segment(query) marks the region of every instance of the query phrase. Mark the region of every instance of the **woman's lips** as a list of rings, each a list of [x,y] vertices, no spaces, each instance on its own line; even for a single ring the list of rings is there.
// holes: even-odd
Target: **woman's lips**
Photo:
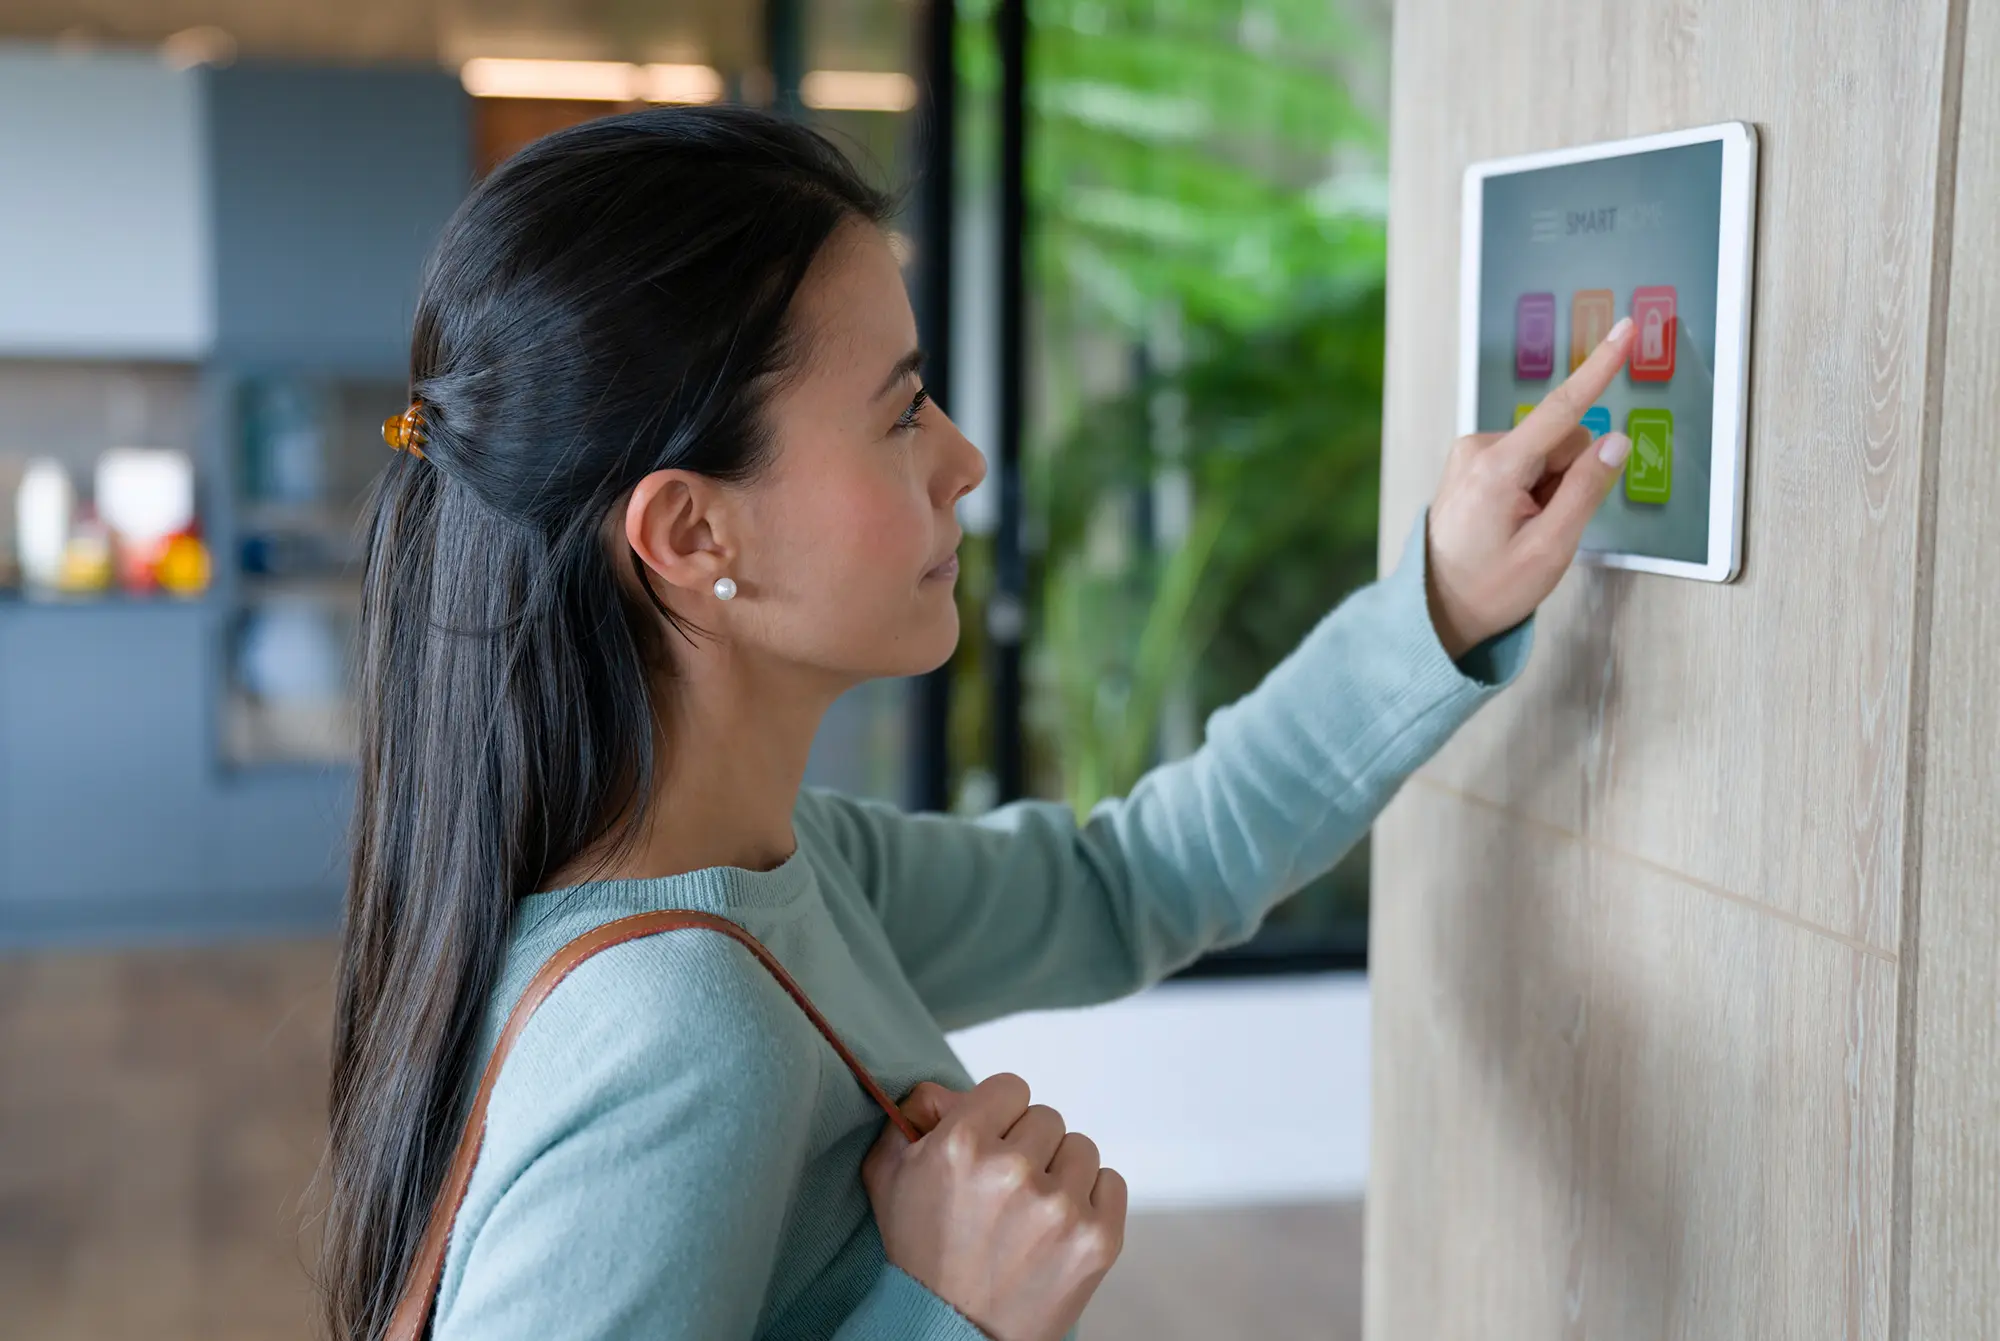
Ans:
[[[954,580],[959,574],[959,561],[955,552],[943,562],[927,572],[924,580]]]

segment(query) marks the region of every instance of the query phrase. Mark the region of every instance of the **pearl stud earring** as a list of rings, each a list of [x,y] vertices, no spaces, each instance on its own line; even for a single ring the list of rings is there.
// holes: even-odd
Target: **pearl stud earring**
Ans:
[[[737,586],[733,579],[725,576],[717,579],[713,587],[714,594],[718,600],[729,601],[737,595]]]

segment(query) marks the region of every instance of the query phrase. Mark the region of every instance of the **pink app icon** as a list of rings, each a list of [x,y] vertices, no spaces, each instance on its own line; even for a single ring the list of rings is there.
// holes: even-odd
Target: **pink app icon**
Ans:
[[[1522,296],[1517,303],[1516,326],[1516,378],[1529,380],[1547,379],[1554,371],[1556,303],[1554,293],[1530,293]]]
[[[1677,301],[1676,291],[1671,285],[1635,288],[1632,301],[1632,316],[1637,333],[1629,364],[1629,374],[1633,381],[1665,382],[1672,379],[1675,365]]]

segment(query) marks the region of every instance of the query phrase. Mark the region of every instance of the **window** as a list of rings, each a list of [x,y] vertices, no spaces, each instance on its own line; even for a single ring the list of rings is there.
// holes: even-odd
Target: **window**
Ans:
[[[1021,789],[1087,807],[1124,791],[1153,763],[1194,749],[1207,713],[1248,691],[1340,598],[1375,575],[1383,331],[1385,159],[1380,87],[1387,15],[1344,16],[1321,0],[1178,0],[1177,4],[1039,0],[1031,5],[1026,69],[1025,416],[1020,455],[1026,632],[1020,707]],[[953,741],[957,805],[976,811],[1010,789],[994,733],[1009,711],[990,691],[996,564],[1006,560],[990,536],[966,562],[967,631],[984,645],[957,662]],[[1356,961],[1366,951],[1366,848],[1279,909],[1253,943],[1202,967],[1232,971]],[[1004,91],[993,0],[960,4],[964,167],[972,210],[990,209],[1002,168],[996,99]]]

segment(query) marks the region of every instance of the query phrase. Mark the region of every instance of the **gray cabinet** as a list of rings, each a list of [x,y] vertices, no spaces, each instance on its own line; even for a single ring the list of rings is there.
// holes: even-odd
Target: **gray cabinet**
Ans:
[[[204,146],[197,75],[171,70],[147,54],[61,55],[45,48],[0,44],[0,356],[191,360],[203,356],[214,332]]]
[[[217,765],[213,716],[224,614],[218,601],[176,603],[109,600],[99,605],[0,606],[0,946],[38,941],[205,935],[248,929],[332,924],[344,875],[340,851],[350,806],[351,769],[326,767],[237,772]]]
[[[8,836],[0,857],[0,900],[8,911],[74,909],[126,900],[136,893],[156,897],[192,895],[201,884],[205,842],[200,815],[209,753],[202,711],[210,680],[212,607],[111,602],[87,607],[13,607],[0,616],[0,808]]]
[[[224,361],[328,371],[405,371],[411,319],[424,258],[472,183],[470,104],[457,78],[435,68],[339,69],[250,61],[205,74],[217,308],[216,355]]]

